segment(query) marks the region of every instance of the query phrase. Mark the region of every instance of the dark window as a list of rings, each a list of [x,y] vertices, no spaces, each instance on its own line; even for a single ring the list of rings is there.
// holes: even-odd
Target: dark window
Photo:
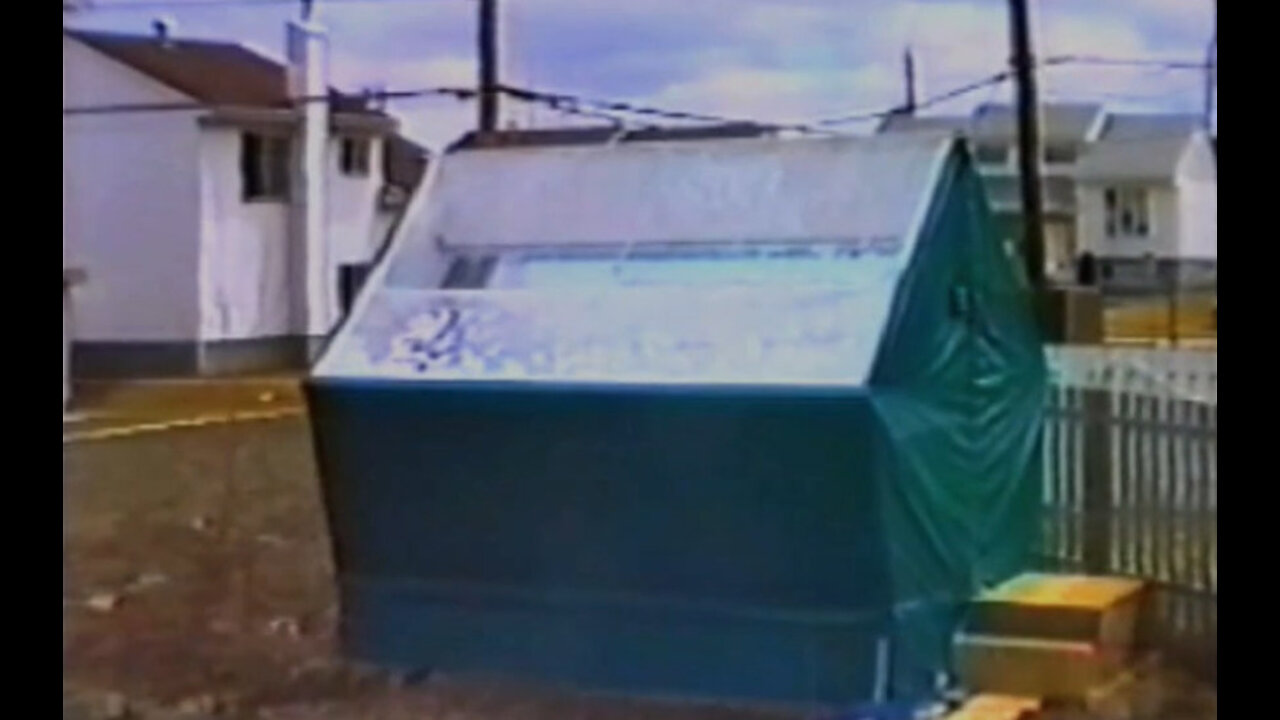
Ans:
[[[975,152],[975,156],[979,164],[1000,165],[1007,164],[1009,157],[1009,151],[1007,146],[995,145],[977,145]]]
[[[371,141],[366,138],[342,138],[340,149],[340,168],[343,175],[355,177],[368,177],[370,167]]]
[[[1055,145],[1046,145],[1044,152],[1044,158],[1046,163],[1055,164],[1060,164],[1071,163],[1075,161],[1077,155],[1075,146],[1065,144]]]
[[[286,200],[289,193],[290,163],[290,146],[287,138],[253,133],[243,133],[241,145],[241,166],[243,198],[247,201],[264,200]]]
[[[1143,238],[1152,235],[1150,199],[1145,189],[1132,187],[1107,188],[1104,192],[1105,216],[1105,230],[1108,238]]]
[[[372,265],[365,263],[358,264],[344,264],[339,267],[340,301],[344,315],[349,312],[354,303]]]

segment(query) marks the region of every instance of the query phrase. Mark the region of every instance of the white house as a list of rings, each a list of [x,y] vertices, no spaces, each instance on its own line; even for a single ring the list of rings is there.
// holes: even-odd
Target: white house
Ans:
[[[1183,267],[1187,278],[1209,283],[1216,275],[1216,156],[1211,145],[1206,168],[1198,117],[1187,115],[1140,115],[1111,113],[1099,104],[1047,103],[1041,107],[1042,159],[1046,276],[1064,282],[1074,277],[1077,260],[1087,251],[1097,256],[1105,285],[1124,285],[1143,275],[1133,267],[1135,259],[1153,253],[1163,265]],[[951,131],[969,138],[993,210],[1011,238],[1020,235],[1021,216],[1015,114],[1008,104],[982,104],[969,116],[890,116],[880,125],[879,132]],[[1107,226],[1105,192],[1110,185],[1132,187],[1135,183],[1152,188],[1180,188],[1170,195],[1148,194],[1142,202],[1164,202],[1160,210],[1180,219],[1176,224],[1164,219],[1159,226],[1164,232],[1180,232],[1181,240],[1115,243],[1102,241]],[[1180,147],[1188,151],[1186,166],[1180,165]],[[1174,176],[1177,168],[1187,175]],[[1117,203],[1113,212],[1124,212]]]
[[[1081,250],[1096,256],[1103,283],[1113,288],[1146,289],[1174,280],[1182,287],[1213,284],[1216,280],[1217,258],[1217,212],[1216,159],[1211,141],[1203,131],[1160,133],[1159,118],[1136,116],[1116,116],[1107,134],[1081,157],[1077,170],[1077,202],[1080,208],[1079,242]]]
[[[84,282],[84,273],[78,269],[63,268],[63,325],[64,333],[63,356],[64,361],[63,370],[63,407],[65,411],[69,405],[72,397],[71,358],[71,340],[73,321],[71,312],[72,304],[71,295],[75,286]]]
[[[176,38],[161,24],[154,35],[124,35],[65,29],[63,34],[64,264],[82,268],[90,279],[75,296],[75,373],[84,375],[213,373],[297,365],[340,318],[344,294],[378,250],[425,162],[425,151],[397,135],[397,122],[363,99],[328,89],[324,31],[295,22],[290,29],[288,66],[238,44]],[[294,102],[298,98],[328,98],[328,102]]]

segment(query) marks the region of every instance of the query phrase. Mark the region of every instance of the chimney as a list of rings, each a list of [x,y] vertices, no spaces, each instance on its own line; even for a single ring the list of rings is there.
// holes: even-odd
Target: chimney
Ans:
[[[328,39],[325,30],[312,19],[289,21],[287,27],[288,91],[298,114],[298,132],[294,137],[295,173],[291,196],[290,232],[293,311],[297,329],[312,338],[322,338],[332,329],[339,316],[336,269],[332,263],[332,254],[327,235],[326,161],[329,138],[329,116]]]
[[[166,17],[153,19],[152,26],[157,42],[164,47],[172,47],[173,41],[173,33],[176,23],[172,18]]]

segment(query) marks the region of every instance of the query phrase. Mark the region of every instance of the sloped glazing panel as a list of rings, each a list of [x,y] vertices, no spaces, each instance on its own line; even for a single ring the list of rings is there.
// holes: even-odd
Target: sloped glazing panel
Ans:
[[[787,244],[754,246],[652,247],[625,249],[619,252],[569,253],[508,253],[498,263],[488,287],[513,288],[564,289],[600,287],[686,286],[691,287],[769,286],[796,285],[838,287],[886,286],[898,269],[902,250],[900,237],[885,236],[825,244]]]
[[[843,287],[705,288],[639,288],[562,291],[385,291],[370,299],[365,313],[329,357],[331,372],[351,377],[433,380],[531,380],[595,383],[700,383],[860,385],[868,374],[892,292],[847,286]]]

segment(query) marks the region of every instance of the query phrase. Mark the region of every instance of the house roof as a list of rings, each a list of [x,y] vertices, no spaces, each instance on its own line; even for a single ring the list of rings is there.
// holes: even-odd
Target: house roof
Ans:
[[[884,118],[876,131],[881,133],[904,132],[964,132],[968,130],[970,125],[970,118],[962,116],[924,116],[895,113]]]
[[[260,116],[266,119],[271,111],[289,110],[292,106],[288,91],[287,70],[285,66],[238,43],[174,38],[162,43],[153,36],[80,30],[64,28],[64,33],[103,54],[195,100],[213,107],[235,109],[208,120],[244,121]],[[394,134],[388,138],[384,167],[387,183],[406,188],[414,188],[425,172],[427,151],[412,141]],[[372,127],[385,129],[392,119],[381,111],[368,107],[364,98],[330,89],[330,102],[335,118],[356,121],[343,123],[342,127],[358,127],[362,118],[370,121]]]
[[[1012,141],[1016,136],[1016,115],[1011,105],[989,103],[981,105],[969,116],[914,116],[902,114],[891,115],[882,121],[877,131],[881,133],[944,131],[966,134],[978,141]],[[1042,106],[1042,139],[1046,142],[1084,142],[1104,115],[1103,106],[1096,104],[1066,103],[1049,103]]]
[[[571,127],[500,131],[483,135],[472,131],[451,146],[450,150],[467,150],[487,148],[544,147],[605,144],[615,139],[620,142],[643,142],[685,140],[702,140],[765,137],[771,132],[767,127],[746,123],[737,123],[707,126],[646,128],[629,130],[622,135],[617,127]]]
[[[1102,105],[1089,103],[1046,103],[1041,106],[1041,135],[1044,142],[1083,142],[1087,140],[1091,131],[1105,114]],[[972,131],[975,137],[981,139],[1010,139],[1016,137],[1017,119],[1012,105],[988,103],[977,107],[972,118]]]
[[[1198,116],[1187,114],[1109,114],[1101,132],[1100,140],[1137,140],[1172,137],[1186,137],[1201,127],[1201,120]]]
[[[283,109],[291,106],[287,85],[286,66],[237,43],[175,38],[162,42],[153,36],[64,29],[65,33],[97,51],[183,94],[208,105]],[[381,114],[366,107],[363,98],[330,89],[334,113]]]
[[[1092,145],[1080,159],[1077,172],[1081,178],[1148,180],[1167,180],[1173,178],[1180,162],[1192,141],[1201,131],[1201,120],[1197,115],[1183,114],[1115,114],[1109,116],[1103,128],[1100,140]]]
[[[1080,158],[1077,167],[1077,176],[1082,179],[1141,180],[1151,181],[1171,180],[1175,175],[1179,164],[1191,141],[1191,134],[1158,137],[1105,139],[1091,145]]]

